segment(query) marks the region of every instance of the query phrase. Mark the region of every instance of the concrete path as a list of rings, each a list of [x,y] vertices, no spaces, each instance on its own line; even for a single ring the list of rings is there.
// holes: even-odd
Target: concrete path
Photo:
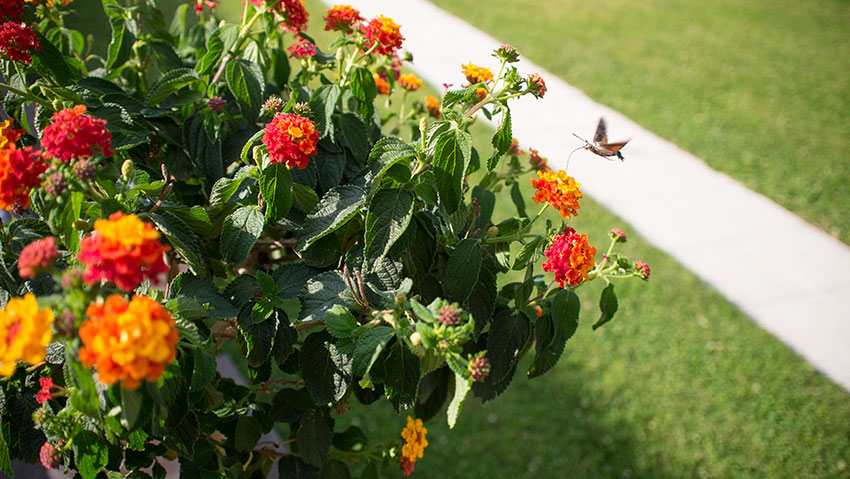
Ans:
[[[552,167],[563,167],[569,151],[583,144],[571,135],[572,131],[590,140],[600,116],[606,117],[610,139],[633,139],[625,149],[626,163],[605,161],[587,152],[578,152],[572,158],[569,173],[581,183],[583,190],[625,221],[635,231],[689,268],[752,318],[844,388],[850,388],[850,248],[728,176],[711,169],[699,159],[646,130],[620,114],[587,98],[584,94],[524,58],[517,64],[522,74],[538,72],[549,87],[544,100],[525,98],[512,103],[513,133],[523,147],[532,146],[550,159]],[[366,19],[381,14],[395,19],[406,39],[403,47],[414,54],[414,69],[424,80],[438,87],[444,83],[462,84],[461,64],[471,62],[496,70],[499,66],[490,54],[501,43],[424,0],[348,0]]]

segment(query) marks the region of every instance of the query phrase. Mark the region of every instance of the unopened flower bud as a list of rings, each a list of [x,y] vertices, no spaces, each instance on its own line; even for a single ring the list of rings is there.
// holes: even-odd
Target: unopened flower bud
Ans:
[[[410,340],[412,345],[414,346],[418,346],[422,344],[422,340],[421,336],[419,332],[413,332],[410,336]]]
[[[624,231],[618,228],[612,228],[608,233],[610,238],[616,242],[624,243],[628,240]]]
[[[207,104],[211,112],[218,112],[222,111],[225,103],[221,97],[217,96],[213,96],[207,100]]]
[[[33,413],[32,418],[36,426],[42,426],[45,422],[47,415],[47,411],[43,408],[36,409]]]
[[[255,162],[257,163],[261,162],[262,158],[262,148],[259,146],[255,146],[252,151],[252,155]]]
[[[61,280],[61,284],[62,288],[68,290],[80,286],[82,279],[83,272],[78,269],[68,269],[63,273]]]
[[[283,102],[281,98],[277,96],[270,96],[264,104],[263,109],[267,112],[271,114],[275,114],[281,110],[283,106]]]
[[[343,399],[336,403],[336,414],[340,416],[347,414],[349,410],[349,405],[347,401]]]
[[[483,355],[474,358],[469,361],[468,368],[469,373],[474,382],[479,382],[484,380],[489,375],[490,369],[489,361]]]
[[[72,169],[72,173],[80,180],[85,181],[92,179],[96,173],[96,168],[94,164],[91,160],[87,159],[83,159],[78,161],[73,165]]]
[[[533,73],[528,76],[527,80],[529,92],[533,94],[537,98],[541,98],[546,94],[547,90],[545,83],[538,73]]]
[[[441,339],[437,344],[437,349],[441,352],[446,352],[450,349],[452,344],[450,340],[446,339]]]
[[[406,296],[403,292],[399,291],[400,292],[397,292],[394,299],[395,303],[395,305],[400,307],[405,305],[406,304],[408,300]]]
[[[508,45],[502,45],[494,51],[493,56],[508,63],[514,63],[519,61],[519,53],[512,47]]]
[[[496,226],[491,226],[488,230],[486,236],[488,238],[494,238],[498,236],[499,232],[499,228]]]
[[[420,119],[419,124],[419,129],[422,136],[423,137],[424,137],[427,131],[427,127],[428,127],[427,123],[427,119],[424,117]]]
[[[70,336],[74,335],[77,316],[72,312],[66,310],[60,315],[54,325],[55,325],[57,332],[62,335]]]
[[[650,276],[650,268],[646,262],[640,261],[636,261],[634,265],[636,271],[639,277],[645,280],[648,280]]]
[[[132,160],[127,159],[122,165],[121,170],[122,177],[125,182],[129,182],[133,175],[134,167]]]
[[[48,177],[44,184],[44,190],[47,194],[55,196],[60,196],[67,188],[67,183],[64,177],[61,173],[57,172],[48,176]]]
[[[439,309],[438,314],[438,321],[447,326],[455,326],[460,322],[462,310],[458,307],[452,304],[448,304]]]
[[[45,442],[42,446],[39,453],[39,458],[42,465],[48,469],[57,469],[61,458],[61,452],[59,448],[52,445],[48,442]],[[61,442],[60,440],[59,446],[61,446]]]
[[[306,118],[310,116],[311,110],[309,106],[306,102],[298,102],[293,107],[293,112],[297,115]]]

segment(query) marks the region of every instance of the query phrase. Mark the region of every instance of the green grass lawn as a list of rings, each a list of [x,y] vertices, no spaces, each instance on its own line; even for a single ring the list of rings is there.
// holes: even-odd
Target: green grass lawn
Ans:
[[[585,197],[579,216],[569,222],[599,248],[607,247],[607,229],[622,226],[631,238],[621,251],[652,266],[652,280],[619,283],[620,311],[614,321],[594,333],[589,326],[597,319],[598,283],[578,289],[583,301],[583,321],[555,370],[533,381],[524,378],[527,362],[507,392],[487,405],[469,400],[455,430],[449,431],[442,413],[428,424],[430,444],[413,477],[458,478],[689,478],[693,477],[804,478],[845,478],[850,472],[850,396],[814,371],[776,339],[753,324],[739,311],[668,256],[655,249],[599,205]],[[337,431],[356,423],[376,442],[396,437],[404,426],[405,413],[399,416],[383,401],[368,409],[352,402],[352,411],[338,420]],[[320,4],[308,2],[312,14],[310,30],[322,45]],[[476,145],[485,156],[490,151],[488,131],[483,126],[476,128]],[[499,219],[516,214],[509,202],[499,202],[495,218]],[[717,136],[704,132],[694,140],[711,141]],[[494,11],[508,11],[497,1],[488,3]],[[616,40],[617,29],[603,32]],[[637,61],[652,61],[648,52]],[[401,476],[394,467],[387,476]],[[526,39],[539,33],[529,29]],[[530,185],[525,185],[526,196],[530,198]],[[541,16],[552,9],[540,8]]]
[[[434,0],[434,3],[518,49],[524,55],[600,102],[620,111],[643,126],[700,157],[713,167],[729,174],[842,240],[850,244],[850,159],[850,121],[850,2],[837,0],[819,2],[732,0],[705,2],[686,0],[605,0],[582,2],[575,0],[542,0],[531,3],[508,0]],[[561,152],[541,152],[552,156]]]

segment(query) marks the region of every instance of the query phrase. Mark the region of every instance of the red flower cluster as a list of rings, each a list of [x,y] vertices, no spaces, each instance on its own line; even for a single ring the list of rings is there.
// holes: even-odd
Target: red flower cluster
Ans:
[[[17,205],[22,208],[27,208],[30,203],[29,194],[32,189],[41,185],[40,175],[47,169],[47,165],[40,160],[38,153],[32,151],[31,146],[18,150],[14,144],[9,144],[7,148],[0,149],[0,208],[10,209]]]
[[[353,8],[349,5],[336,5],[327,10],[324,18],[325,22],[324,30],[329,31],[334,30],[349,34],[358,26],[360,22],[364,20],[361,16],[359,11]]]
[[[4,57],[12,61],[17,61],[29,64],[31,61],[30,51],[43,49],[32,29],[24,24],[20,24],[10,21],[0,25],[0,56]]]
[[[217,5],[220,0],[197,0],[197,2],[193,7],[197,14],[200,15],[202,14],[205,5],[211,11],[215,9]]]
[[[36,394],[36,399],[39,404],[43,404],[49,400],[52,396],[53,382],[51,378],[47,377],[39,378],[40,390]]]
[[[285,162],[288,167],[292,168],[296,166],[300,169],[305,169],[311,156],[317,154],[316,145],[320,135],[315,129],[314,123],[308,119],[291,114],[276,114],[271,122],[266,125],[262,142],[266,145],[272,163],[280,163]]]
[[[48,442],[45,442],[40,449],[39,454],[39,460],[44,467],[48,469],[58,469],[62,454],[59,447],[55,447]],[[59,444],[61,447],[61,440]]]
[[[110,157],[114,154],[111,144],[112,136],[105,128],[106,121],[85,115],[86,108],[83,104],[54,113],[51,124],[43,129],[41,142],[45,157],[54,158],[66,163],[73,158],[81,159],[91,157],[95,151],[99,151],[103,157]]]
[[[0,0],[0,19],[5,20],[10,20],[14,22],[20,22],[24,11],[24,0]]]
[[[548,258],[542,265],[542,270],[555,273],[555,279],[563,289],[565,282],[571,286],[576,286],[588,278],[587,273],[595,266],[594,259],[597,249],[589,245],[585,234],[578,235],[573,228],[568,228],[554,238],[552,244],[545,250],[544,254]]]
[[[365,38],[365,47],[367,50],[372,48],[375,43],[379,44],[374,51],[379,54],[393,55],[397,49],[401,48],[404,38],[400,32],[400,26],[394,23],[392,19],[380,15],[361,27],[361,31]]]
[[[293,45],[287,48],[291,58],[304,59],[311,57],[317,54],[316,45],[301,37],[299,37]]]
[[[43,239],[34,241],[30,243],[21,251],[18,261],[18,267],[21,278],[28,278],[36,276],[42,270],[49,268],[58,257],[58,252],[56,248],[55,240],[52,236]]]
[[[643,279],[649,279],[650,275],[650,268],[646,262],[640,261],[635,261],[634,265],[637,275]]]
[[[160,234],[148,223],[142,221],[134,215],[125,215],[119,211],[112,214],[108,220],[101,219],[96,221],[94,227],[95,231],[81,240],[78,259],[87,267],[82,279],[89,284],[94,284],[104,280],[114,283],[124,291],[132,291],[146,278],[156,283],[157,277],[168,270],[162,255],[170,249],[159,241]]]
[[[24,132],[24,130],[14,128],[12,120],[6,120],[0,123],[0,148],[5,148],[11,143],[16,142]]]
[[[285,17],[285,21],[281,24],[281,28],[285,31],[289,31],[296,35],[305,30],[307,26],[309,15],[304,2],[297,0],[281,0],[278,7],[282,12]]]

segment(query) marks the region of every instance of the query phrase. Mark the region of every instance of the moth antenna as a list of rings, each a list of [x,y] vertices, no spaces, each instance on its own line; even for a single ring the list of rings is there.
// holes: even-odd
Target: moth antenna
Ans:
[[[568,155],[568,159],[565,166],[564,170],[565,174],[568,168],[571,157],[576,151],[586,148],[583,146],[581,147],[579,147],[571,151],[572,152]]]

